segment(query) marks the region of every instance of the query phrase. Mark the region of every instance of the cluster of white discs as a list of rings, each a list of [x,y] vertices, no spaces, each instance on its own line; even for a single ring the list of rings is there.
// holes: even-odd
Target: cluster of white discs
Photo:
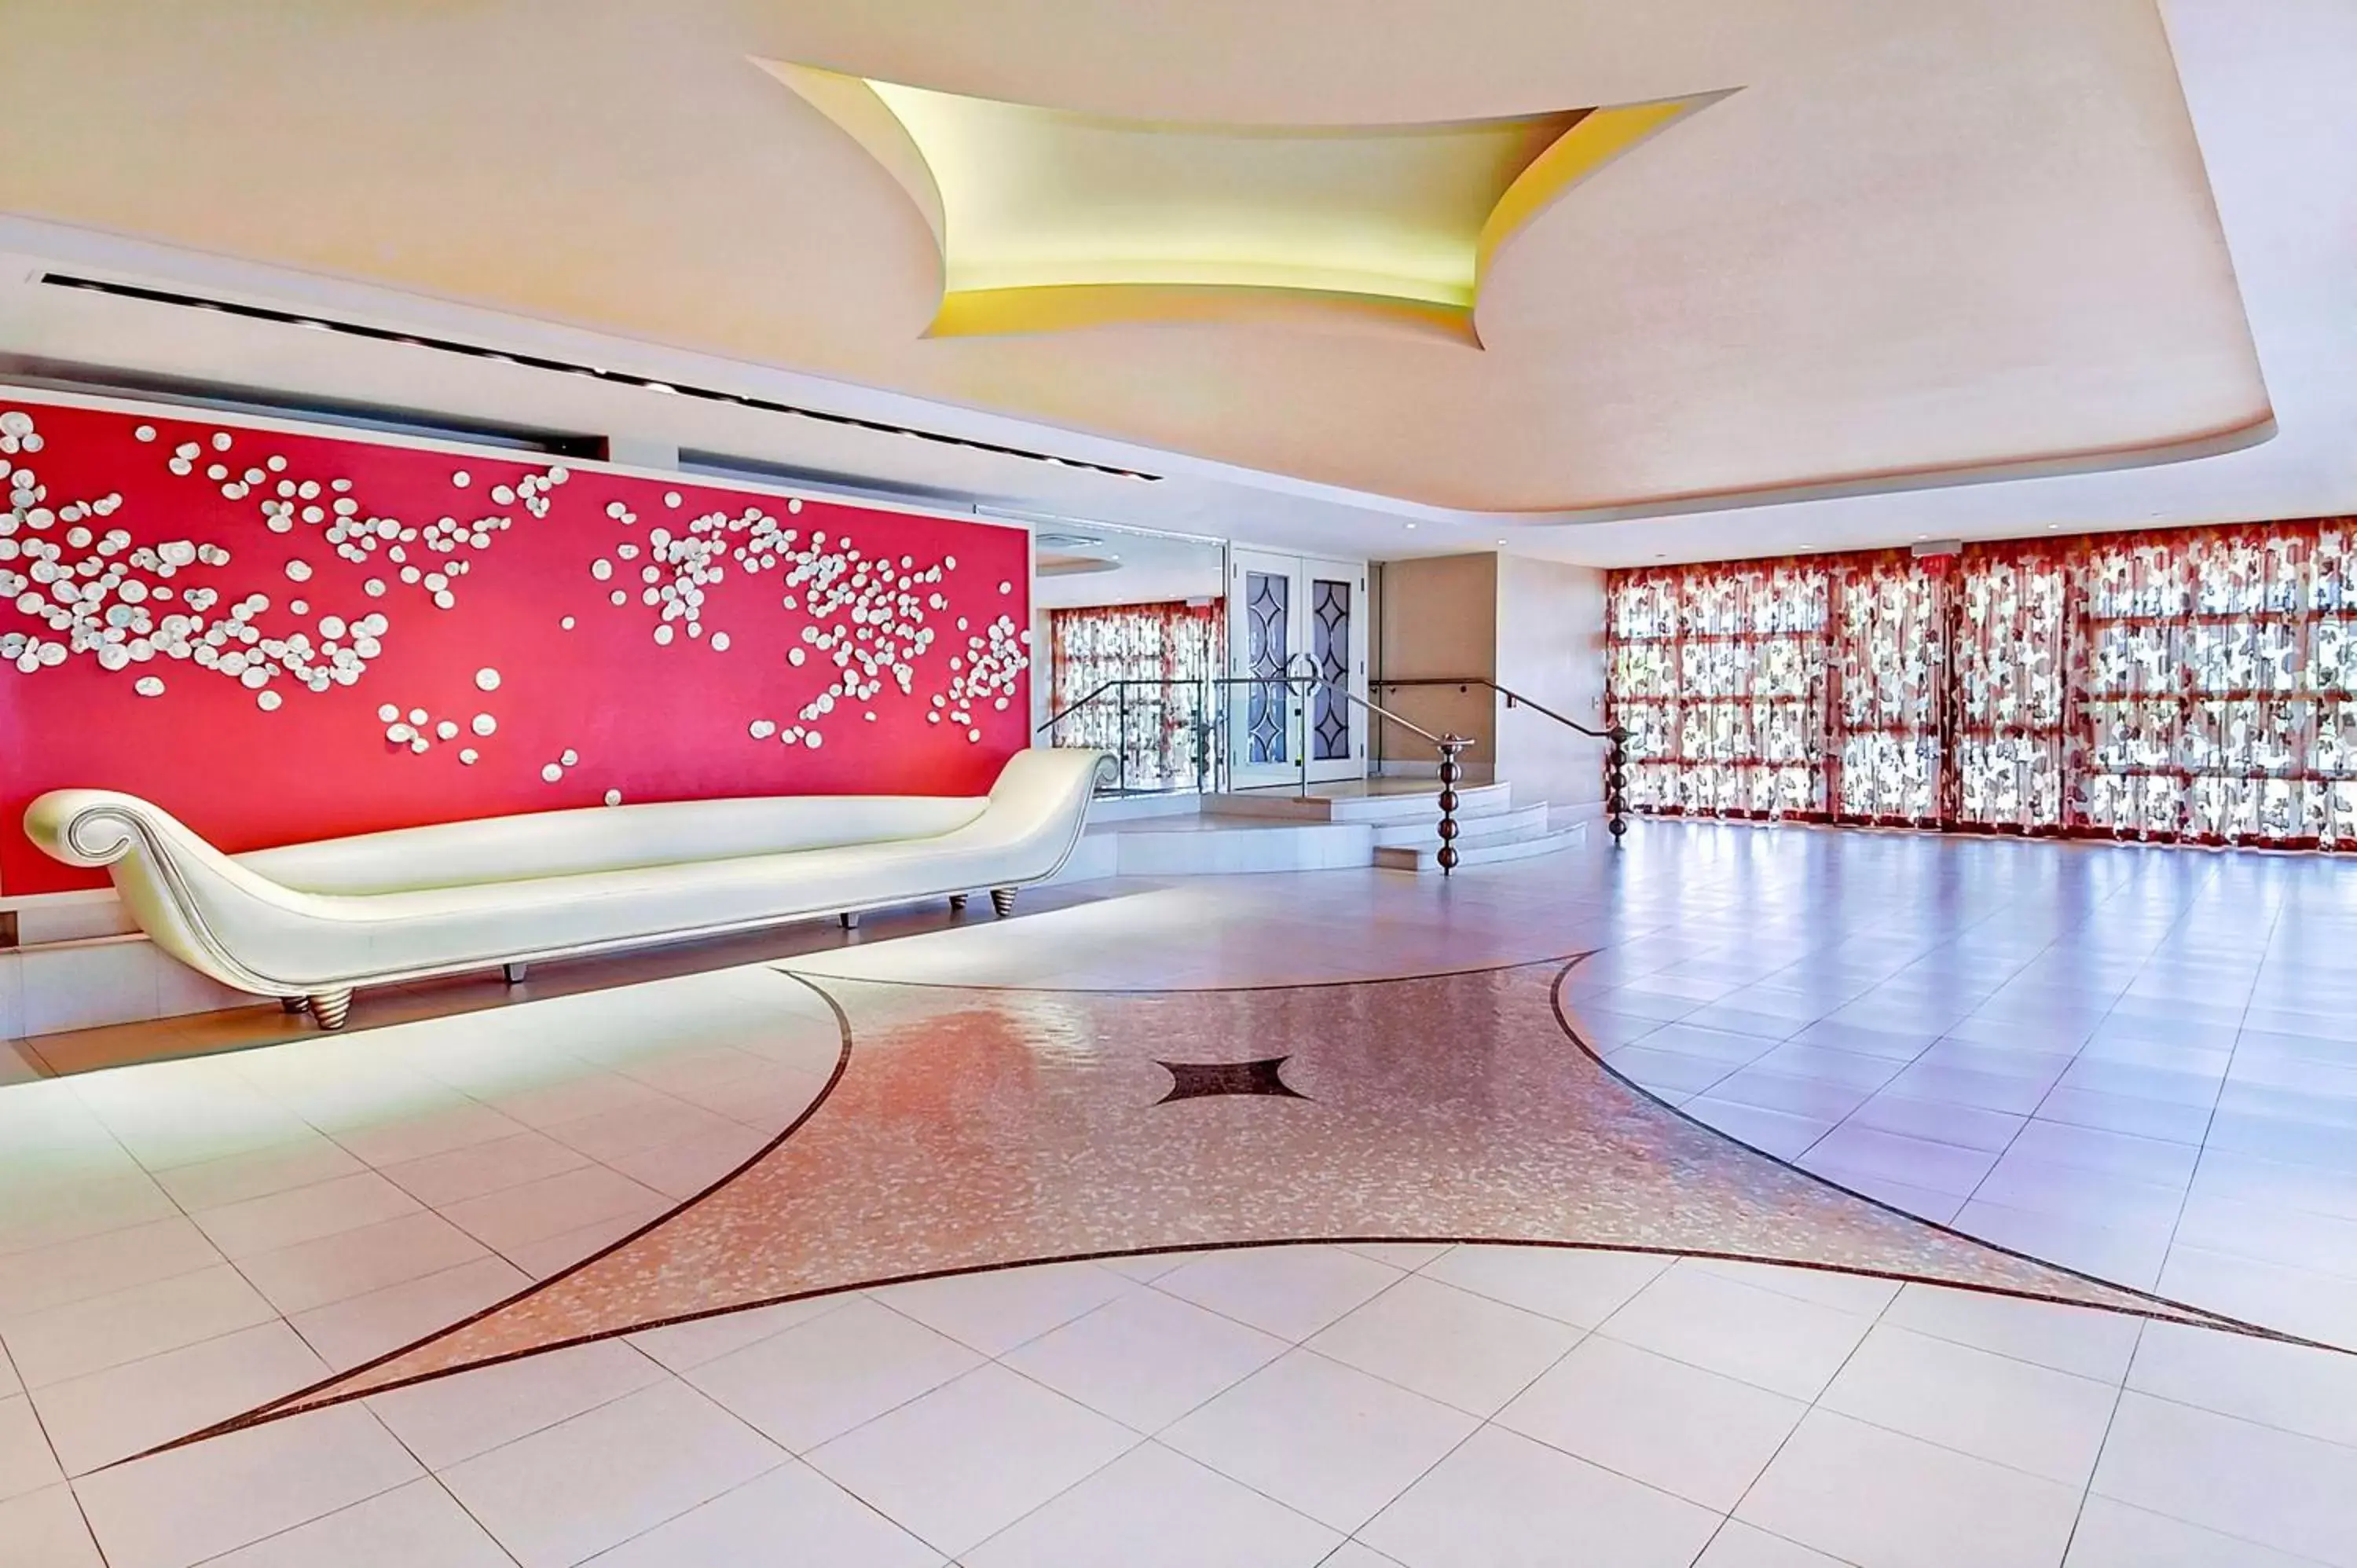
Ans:
[[[384,703],[377,711],[378,719],[385,725],[384,738],[393,746],[405,747],[413,754],[425,755],[439,745],[460,740],[469,732],[474,737],[488,737],[496,732],[496,719],[488,713],[476,713],[464,730],[457,720],[447,717],[436,719],[424,707],[414,707],[404,711],[395,704]],[[470,745],[462,746],[457,755],[460,763],[470,766],[479,760],[479,753]]]
[[[174,581],[184,570],[228,565],[231,553],[220,545],[180,539],[140,546],[123,527],[97,532],[86,520],[109,516],[121,504],[118,495],[48,509],[47,489],[29,468],[9,465],[10,510],[0,518],[0,599],[58,636],[52,642],[37,632],[0,632],[0,654],[27,673],[86,655],[110,671],[165,660],[188,662],[239,682],[265,712],[280,707],[282,676],[316,692],[354,683],[381,650],[387,619],[377,614],[349,622],[330,614],[312,627],[266,634],[259,620],[273,606],[267,594],[249,593],[215,617],[221,595],[213,587]],[[19,451],[38,436],[29,415],[14,410],[0,415],[0,433],[14,425]],[[143,671],[133,687],[142,696],[160,696],[167,687],[160,675]],[[307,574],[290,563],[289,576],[300,582]],[[297,600],[289,608],[307,616],[308,606]]]
[[[218,486],[224,499],[238,501],[257,491],[271,491],[274,476],[283,476],[288,465],[284,456],[269,455],[261,465],[238,468],[218,458],[234,447],[234,437],[226,431],[214,431],[209,441],[215,460],[207,463],[202,477]],[[311,501],[320,494],[317,482],[297,482],[281,478],[275,480],[274,493],[266,494],[260,508],[267,524],[274,533],[292,532],[298,501]],[[178,443],[167,460],[167,469],[178,478],[194,477],[207,455],[207,446],[195,441]],[[135,432],[135,438],[145,445],[158,439],[155,426],[142,424]],[[317,506],[301,508],[315,522],[323,512]],[[350,489],[350,480],[337,481],[337,489]]]
[[[21,411],[10,411],[0,414],[0,456],[13,456],[19,453],[37,454],[43,448],[44,441],[36,427],[31,415]]]
[[[411,525],[391,517],[369,515],[350,493],[353,481],[344,478],[330,478],[324,488],[317,479],[280,478],[261,506],[266,525],[274,532],[291,532],[298,523],[324,528],[323,539],[341,559],[363,566],[382,559],[402,584],[420,589],[438,609],[456,608],[457,583],[471,568],[463,553],[488,550],[498,534],[512,527],[512,518],[496,513],[465,520],[447,515],[422,525]],[[501,505],[522,504],[535,518],[546,515],[549,491],[565,481],[569,472],[558,466],[544,476],[526,475],[513,486],[494,486],[491,499]],[[383,577],[371,576],[362,590],[374,598],[389,591]],[[271,472],[283,473],[286,460],[274,455],[266,460]],[[463,473],[452,476],[457,488],[465,488]],[[434,556],[460,557],[436,562]],[[413,556],[414,547],[427,553]]]
[[[842,672],[823,696],[866,702],[879,693],[888,676],[904,696],[913,691],[914,661],[931,649],[940,634],[926,623],[929,610],[947,606],[938,588],[955,558],[919,569],[912,556],[867,558],[845,536],[829,551],[824,532],[813,532],[810,548],[793,556],[786,586],[802,589],[801,606],[817,625],[804,627],[802,638],[812,652],[830,658]],[[791,592],[782,603],[791,612],[797,605]]]
[[[984,738],[974,714],[987,701],[996,711],[1006,710],[1030,661],[1025,649],[1031,639],[1028,628],[1017,628],[1012,618],[1002,614],[983,632],[970,636],[964,655],[951,657],[952,677],[947,695],[935,695],[928,721],[938,725],[945,717],[952,724],[965,727],[967,742],[977,745]],[[958,628],[966,630],[968,622],[961,617]]]
[[[218,544],[181,539],[138,545],[128,529],[91,527],[123,505],[119,493],[48,508],[48,488],[16,456],[41,450],[43,441],[30,413],[0,412],[0,478],[9,507],[0,514],[0,604],[38,623],[33,629],[0,631],[0,656],[27,674],[85,655],[110,671],[167,660],[184,661],[239,682],[265,712],[278,709],[287,682],[316,692],[356,684],[382,650],[390,621],[383,613],[317,616],[299,596],[283,605],[298,625],[264,627],[273,599],[254,591],[222,607],[220,589],[177,579],[191,570],[229,565],[231,553]],[[177,478],[202,477],[231,502],[256,496],[264,526],[281,536],[314,528],[340,558],[359,565],[382,560],[442,609],[454,607],[453,585],[468,568],[465,559],[435,559],[487,548],[511,522],[503,514],[463,521],[447,516],[419,529],[365,511],[349,478],[306,478],[277,453],[243,467],[230,457],[238,438],[227,430],[172,446],[165,467]],[[414,753],[457,737],[457,723],[387,707],[387,736]],[[570,476],[559,467],[492,488],[492,501],[545,517],[551,491]],[[288,583],[306,584],[316,575],[312,562],[294,554],[279,564]],[[155,698],[167,689],[161,674],[142,671],[133,682],[137,694]],[[142,423],[132,434],[143,445],[159,441],[156,426]],[[388,592],[384,580],[371,576],[361,588],[371,598]],[[473,733],[488,736],[490,715],[478,714]]]
[[[511,486],[501,483],[491,488],[490,496],[494,503],[500,506],[521,504],[535,519],[545,518],[551,507],[549,491],[567,481],[569,471],[562,466],[554,466],[543,475],[526,475]],[[459,488],[465,488],[463,475],[453,477]]]
[[[717,511],[690,521],[680,534],[660,526],[651,531],[648,541],[649,564],[640,570],[642,605],[658,610],[661,618],[653,631],[654,641],[664,646],[674,640],[674,625],[692,639],[703,637],[702,610],[708,588],[724,579],[730,534],[747,531],[759,512],[750,508],[741,519]],[[711,645],[717,651],[727,650],[727,633],[716,633]]]
[[[737,513],[714,510],[681,525],[650,529],[644,550],[626,540],[592,562],[588,570],[618,609],[633,601],[658,613],[651,636],[659,646],[672,646],[683,634],[721,652],[731,646],[727,630],[705,630],[707,595],[735,568],[750,578],[783,572],[781,607],[808,618],[785,659],[797,669],[817,659],[832,661],[837,671],[831,683],[800,707],[796,723],[759,717],[746,726],[750,738],[813,748],[823,746],[822,723],[841,705],[870,703],[891,683],[903,696],[914,693],[916,661],[933,647],[941,634],[926,622],[930,614],[949,607],[941,585],[956,565],[954,555],[920,567],[913,556],[868,557],[846,537],[815,530],[808,535],[753,505]],[[977,639],[964,663],[988,658],[992,693],[1028,664],[1018,646],[1010,645],[1013,671],[999,674],[1009,655]],[[983,687],[968,675],[953,684],[961,725]],[[607,516],[623,528],[633,528],[640,519],[619,499],[607,504]],[[677,510],[683,499],[676,490],[664,492],[663,505]],[[783,510],[790,516],[803,510],[801,499],[791,499]],[[635,590],[625,585],[643,553]],[[875,722],[875,710],[862,707],[861,718]]]
[[[788,662],[799,668],[812,656],[825,658],[837,666],[834,680],[800,709],[801,723],[813,727],[844,702],[867,703],[880,694],[888,678],[903,696],[914,691],[915,660],[931,650],[940,634],[926,623],[928,611],[947,606],[938,586],[955,564],[953,557],[919,569],[912,556],[867,558],[847,537],[838,535],[831,550],[824,532],[813,532],[808,548],[794,552],[795,533],[782,530],[762,553],[791,561],[785,585],[801,591],[799,606],[813,620],[799,633],[802,645],[788,650]],[[814,726],[804,733],[803,744],[817,746],[819,734]],[[781,602],[790,612],[797,607],[798,599],[790,592]],[[875,721],[873,709],[862,709],[865,720]]]
[[[916,660],[932,648],[940,633],[925,623],[929,610],[945,607],[947,600],[937,589],[954,559],[919,569],[911,556],[868,559],[846,538],[839,536],[831,551],[824,532],[813,532],[810,549],[796,555],[786,585],[802,589],[801,606],[813,620],[800,631],[802,646],[789,649],[789,663],[800,667],[812,654],[830,660],[838,669],[833,682],[802,707],[799,716],[806,726],[830,714],[840,702],[869,703],[880,694],[888,678],[903,696],[913,692]],[[804,740],[808,746],[820,744],[814,728]],[[791,594],[782,602],[790,611],[797,606]],[[872,723],[877,714],[868,707],[862,715]]]

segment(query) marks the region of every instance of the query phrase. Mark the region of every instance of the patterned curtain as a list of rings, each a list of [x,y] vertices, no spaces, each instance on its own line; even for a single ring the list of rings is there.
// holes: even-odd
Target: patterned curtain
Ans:
[[[1837,740],[1825,753],[1835,773],[1830,792],[1837,815],[1846,820],[1908,824],[1930,823],[1939,818],[1944,755],[1943,696],[1948,668],[1947,594],[1943,577],[1906,556],[1864,557],[1827,571],[1835,612],[1830,658],[1832,734]]]
[[[1952,697],[1956,718],[1955,799],[1950,813],[1960,823],[1996,831],[2053,832],[2063,823],[2064,778],[2077,770],[2070,727],[2071,573],[2065,554],[2055,550],[2018,548],[2004,553],[1977,552],[1962,561],[1953,581],[1956,624]]]
[[[2072,814],[2097,831],[2202,842],[2349,847],[2357,837],[2357,676],[2350,639],[2357,619],[2355,521],[2341,518],[2303,527],[2212,529],[2180,540],[2162,533],[2091,544],[2082,565],[2085,650],[2077,672],[2085,762],[2072,781]]]
[[[1202,604],[1169,603],[1060,609],[1051,612],[1052,712],[1067,714],[1055,725],[1052,745],[1103,748],[1119,758],[1123,789],[1145,791],[1198,788],[1209,762],[1210,680],[1222,673],[1224,660],[1222,601]],[[1107,691],[1114,682],[1148,682]]]
[[[2219,844],[2357,848],[2357,520],[2336,520],[1975,545],[1944,559],[1886,553],[1615,573],[1610,590],[1610,711],[1631,732],[1631,804],[1646,811],[1805,817]]]
[[[1823,739],[1828,583],[1824,573],[1803,564],[1737,563],[1710,571],[1666,570],[1614,574],[1610,596],[1610,691],[1615,718],[1631,730],[1628,799],[1641,809],[1748,816],[1812,815],[1824,811],[1824,780],[1817,761]]]

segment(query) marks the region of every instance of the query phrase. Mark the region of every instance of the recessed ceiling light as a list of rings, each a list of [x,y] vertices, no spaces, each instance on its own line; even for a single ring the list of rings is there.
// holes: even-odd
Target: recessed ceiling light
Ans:
[[[1415,529],[1418,525],[1414,521],[1408,521],[1404,524],[1405,529],[1412,531]]]

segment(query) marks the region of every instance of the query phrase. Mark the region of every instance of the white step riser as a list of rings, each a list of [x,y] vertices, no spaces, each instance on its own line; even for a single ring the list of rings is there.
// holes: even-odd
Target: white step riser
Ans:
[[[1587,824],[1583,823],[1558,832],[1469,845],[1459,840],[1459,869],[1553,854],[1580,844],[1586,838]],[[1424,847],[1379,847],[1375,852],[1375,865],[1380,867],[1425,873],[1439,873],[1437,844]]]
[[[1116,874],[1124,875],[1222,875],[1363,867],[1372,864],[1373,847],[1371,832],[1360,823],[1305,823],[1297,826],[1180,832],[1138,832],[1114,834]]]
[[[1546,831],[1551,809],[1545,802],[1492,814],[1469,816],[1459,814],[1459,845],[1528,835]],[[1407,823],[1378,825],[1374,841],[1379,847],[1437,845],[1437,809],[1430,816]]]
[[[1435,793],[1300,799],[1290,795],[1248,793],[1211,796],[1205,809],[1221,814],[1275,817],[1299,821],[1344,822],[1383,825],[1437,822],[1439,813]],[[1460,789],[1458,820],[1498,815],[1512,810],[1511,782]]]
[[[1433,795],[1372,797],[1336,800],[1333,820],[1382,825],[1426,822],[1437,823],[1440,816],[1436,791]],[[1511,784],[1500,784],[1458,790],[1460,803],[1455,815],[1461,821],[1503,814],[1513,810]]]

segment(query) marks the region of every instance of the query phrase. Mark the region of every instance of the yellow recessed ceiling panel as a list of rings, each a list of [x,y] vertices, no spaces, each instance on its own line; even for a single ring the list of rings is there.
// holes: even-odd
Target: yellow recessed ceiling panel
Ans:
[[[1722,94],[1469,122],[1380,126],[1286,127],[1186,124],[1105,118],[866,80],[780,62],[757,62],[853,135],[907,191],[937,237],[943,265],[943,295],[931,337],[1052,331],[1115,322],[1317,318],[1406,328],[1474,343],[1473,312],[1484,272],[1500,248],[1587,173]]]

